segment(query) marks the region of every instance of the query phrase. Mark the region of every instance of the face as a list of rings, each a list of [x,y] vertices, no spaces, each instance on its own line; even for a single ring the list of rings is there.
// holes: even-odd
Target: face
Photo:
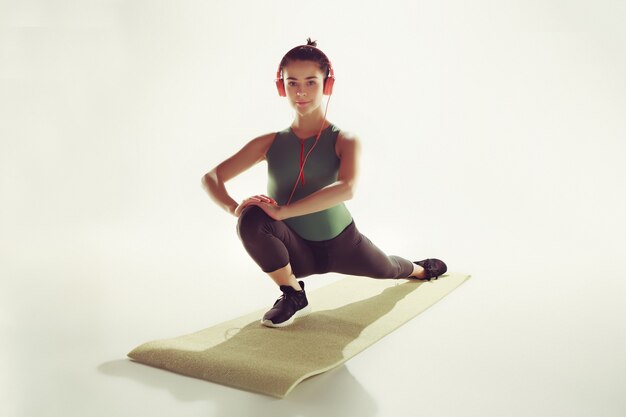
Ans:
[[[317,63],[312,61],[293,61],[283,68],[283,76],[287,97],[292,107],[299,113],[303,115],[313,112],[321,105],[323,96],[323,86],[324,76]]]

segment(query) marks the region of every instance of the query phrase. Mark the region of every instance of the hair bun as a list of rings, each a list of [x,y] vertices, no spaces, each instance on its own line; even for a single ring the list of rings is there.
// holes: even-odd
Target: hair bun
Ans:
[[[308,38],[307,39],[307,44],[305,45],[310,46],[317,47],[317,41],[312,41],[310,37]]]

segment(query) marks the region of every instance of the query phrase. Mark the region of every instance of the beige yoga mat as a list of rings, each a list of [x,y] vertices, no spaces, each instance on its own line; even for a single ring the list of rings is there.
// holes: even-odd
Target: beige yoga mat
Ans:
[[[134,360],[155,367],[241,389],[281,398],[285,396],[299,383],[305,379],[336,367],[354,356],[440,300],[470,277],[464,274],[450,273],[430,282],[407,280],[380,280],[352,276],[306,294],[313,311],[310,315],[298,319],[290,326],[283,328],[268,328],[259,323],[266,309],[187,335],[144,343],[133,350],[127,355]]]

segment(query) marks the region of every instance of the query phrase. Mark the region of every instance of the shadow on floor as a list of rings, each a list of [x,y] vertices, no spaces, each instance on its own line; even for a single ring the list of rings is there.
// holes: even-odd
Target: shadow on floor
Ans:
[[[263,395],[238,390],[201,380],[167,372],[140,364],[127,359],[122,359],[104,363],[97,368],[101,374],[133,380],[145,386],[169,391],[173,397],[182,402],[205,402],[214,410],[214,414],[223,417],[259,416],[288,417],[298,416],[303,417],[323,416],[328,417],[357,415],[361,417],[372,417],[377,415],[378,408],[373,398],[354,377],[344,364],[339,367],[310,379],[301,384],[283,400]]]

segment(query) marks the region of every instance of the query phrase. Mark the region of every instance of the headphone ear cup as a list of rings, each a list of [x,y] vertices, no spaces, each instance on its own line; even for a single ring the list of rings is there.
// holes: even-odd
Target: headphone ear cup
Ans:
[[[323,94],[326,95],[331,95],[332,93],[334,82],[335,80],[334,76],[330,76],[325,80],[324,85]]]
[[[282,78],[280,78],[276,80],[276,84],[279,95],[279,96],[284,97],[286,97],[286,93],[284,83]]]

